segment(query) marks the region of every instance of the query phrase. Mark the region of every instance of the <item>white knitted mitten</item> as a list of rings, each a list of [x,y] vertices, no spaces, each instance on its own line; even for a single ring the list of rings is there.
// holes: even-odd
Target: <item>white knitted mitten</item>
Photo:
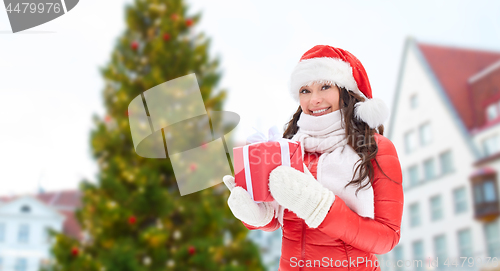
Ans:
[[[225,184],[231,192],[231,193],[228,199],[228,204],[234,216],[240,220],[252,226],[259,227],[267,225],[273,218],[274,214],[274,210],[270,203],[266,202],[257,203],[252,200],[250,195],[245,189],[241,187],[237,187],[235,183],[234,177],[230,175],[227,175],[222,178]]]
[[[333,192],[319,183],[304,165],[305,174],[289,166],[279,166],[270,173],[270,178],[269,185],[271,194],[279,204],[293,212],[299,217],[305,220],[305,223],[312,228],[316,228],[322,223],[335,199],[335,196]]]

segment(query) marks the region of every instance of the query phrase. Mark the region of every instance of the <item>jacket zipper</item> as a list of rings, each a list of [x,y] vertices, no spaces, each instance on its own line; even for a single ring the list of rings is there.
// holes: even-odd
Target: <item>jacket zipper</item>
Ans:
[[[347,244],[343,241],[342,241],[344,248],[345,254],[346,252],[346,256],[348,263],[348,270],[350,270],[350,260],[348,256],[346,245]]]
[[[303,266],[304,266],[305,266],[305,235],[306,231],[305,226],[306,225],[304,220],[303,219],[302,236],[302,247],[301,256],[303,261],[303,265],[302,268],[301,266],[299,270],[303,270]]]

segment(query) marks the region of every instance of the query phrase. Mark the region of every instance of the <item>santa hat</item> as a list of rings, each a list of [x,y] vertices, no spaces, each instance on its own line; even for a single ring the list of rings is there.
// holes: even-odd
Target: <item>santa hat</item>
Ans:
[[[308,86],[314,82],[335,84],[339,87],[343,87],[365,98],[365,102],[359,102],[355,104],[355,117],[363,121],[373,129],[382,124],[388,118],[388,109],[384,102],[380,99],[372,98],[372,90],[365,70],[360,61],[353,55],[345,50],[325,45],[316,45],[304,54],[292,72],[290,83],[290,91],[293,98],[298,102],[299,100],[299,91],[302,86]]]

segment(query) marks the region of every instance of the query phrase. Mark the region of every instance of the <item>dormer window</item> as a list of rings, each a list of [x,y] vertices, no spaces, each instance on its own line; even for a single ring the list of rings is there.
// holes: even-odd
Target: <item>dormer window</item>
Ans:
[[[500,137],[496,134],[484,139],[482,142],[483,153],[484,157],[486,157],[491,155],[499,151],[500,150],[499,145]]]
[[[29,213],[31,211],[30,206],[26,205],[23,205],[21,208],[21,212],[24,213]]]
[[[487,120],[490,121],[495,119],[499,116],[499,112],[497,103],[492,103],[494,104],[489,105],[486,110],[487,116]]]

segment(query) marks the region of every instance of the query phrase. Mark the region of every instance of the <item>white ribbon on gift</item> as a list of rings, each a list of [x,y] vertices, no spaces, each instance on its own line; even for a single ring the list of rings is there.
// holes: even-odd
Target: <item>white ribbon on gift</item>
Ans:
[[[281,157],[282,165],[291,166],[290,157],[289,147],[288,143],[291,142],[297,144],[296,142],[288,139],[282,138],[282,136],[279,132],[277,126],[273,126],[268,130],[268,134],[267,138],[264,133],[253,127],[257,132],[247,137],[247,142],[252,143],[243,147],[243,159],[244,165],[247,190],[253,201],[253,192],[252,181],[249,162],[248,155],[249,146],[265,142],[279,142],[281,149]],[[260,201],[255,201],[256,203],[260,203]]]

